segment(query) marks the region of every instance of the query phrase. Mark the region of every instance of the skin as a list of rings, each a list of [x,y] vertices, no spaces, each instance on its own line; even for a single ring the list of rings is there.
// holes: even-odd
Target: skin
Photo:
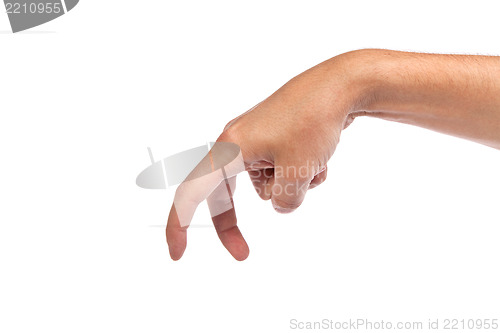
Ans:
[[[340,139],[341,132],[359,116],[369,116],[413,125],[474,141],[500,150],[500,57],[482,56],[423,54],[371,49],[354,51],[337,56],[318,65],[295,77],[268,98],[249,111],[228,123],[218,141],[235,143],[240,146],[246,168],[260,197],[265,200],[271,200],[274,208],[281,213],[288,213],[298,208],[304,199],[306,191],[322,183],[326,178],[326,164],[333,154]],[[222,243],[236,260],[245,260],[249,254],[249,248],[237,226],[236,214],[234,208],[212,218],[217,233]],[[168,220],[166,232],[171,258],[176,261],[181,258],[186,247],[186,237],[187,227],[182,227],[173,204]],[[301,173],[279,172],[291,167],[305,171]],[[278,191],[285,188],[290,191]]]

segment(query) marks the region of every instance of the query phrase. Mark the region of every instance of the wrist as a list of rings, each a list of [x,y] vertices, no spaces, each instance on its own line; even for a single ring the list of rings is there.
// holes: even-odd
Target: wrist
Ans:
[[[384,93],[383,73],[385,73],[383,55],[386,50],[370,49],[361,49],[342,54],[331,59],[326,62],[331,68],[331,75],[338,82],[340,79],[341,93],[348,102],[344,106],[343,117],[348,118],[357,115],[368,113],[372,110],[376,101],[380,101]]]
[[[439,76],[437,72],[428,73],[429,69],[425,68],[426,73],[422,73],[424,65],[415,66],[415,53],[378,49],[362,49],[343,54],[339,56],[347,74],[346,87],[353,95],[352,102],[346,113],[346,119],[353,119],[358,116],[367,115],[390,120],[403,120],[413,114],[417,105],[425,96],[419,93],[435,85],[430,82],[426,82],[425,78],[430,77],[434,78]]]

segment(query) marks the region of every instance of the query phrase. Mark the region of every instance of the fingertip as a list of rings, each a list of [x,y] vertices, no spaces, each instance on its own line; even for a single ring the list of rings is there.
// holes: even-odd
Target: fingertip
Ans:
[[[179,220],[174,206],[172,206],[171,214],[170,212],[167,225],[165,232],[166,240],[168,247],[170,256],[172,260],[177,261],[182,257],[186,248],[187,244],[187,235],[186,231],[187,227],[180,227]]]
[[[297,209],[291,208],[285,208],[274,205],[273,206],[274,210],[279,213],[282,214],[289,214],[295,211]]]
[[[299,208],[303,201],[308,188],[309,188],[310,181],[299,180],[291,181],[283,181],[281,178],[280,181],[275,181],[272,194],[271,200],[273,208],[279,213],[284,214],[288,214],[294,211]]]
[[[169,233],[167,230],[167,243],[169,251],[170,256],[174,261],[178,261],[183,255],[186,248],[187,242],[186,236],[185,232],[179,232]]]
[[[272,205],[276,212],[280,213],[281,214],[288,214],[294,212],[299,206],[299,204],[287,204],[276,198],[272,198]]]
[[[245,241],[243,246],[239,249],[235,251],[230,251],[230,252],[234,259],[241,262],[247,259],[250,251],[248,246]]]
[[[173,261],[177,261],[181,259],[183,255],[184,251],[185,250],[174,250],[176,249],[169,248],[169,250],[170,256]]]
[[[244,261],[249,255],[249,249],[248,245],[243,237],[237,228],[235,228],[230,231],[220,235],[221,240],[224,246],[231,255],[238,261]]]
[[[240,256],[233,256],[237,261],[242,262],[246,260],[248,258],[249,254],[248,252],[247,254]]]

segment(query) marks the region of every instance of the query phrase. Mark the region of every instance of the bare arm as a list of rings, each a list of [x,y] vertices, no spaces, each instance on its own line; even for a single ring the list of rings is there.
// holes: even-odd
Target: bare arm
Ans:
[[[361,108],[350,113],[350,117],[366,115],[418,126],[478,142],[495,148],[500,149],[500,57],[465,55],[448,55],[412,53],[383,50],[362,50],[354,52],[352,58],[360,62],[357,68],[362,72],[357,74],[365,90],[367,98]]]
[[[500,57],[422,54],[382,50],[359,50],[340,55],[324,62],[295,77],[253,109],[228,123],[218,141],[236,143],[241,150],[242,161],[241,168],[234,165],[228,168],[230,175],[229,184],[235,184],[236,174],[246,169],[259,196],[265,200],[271,200],[274,208],[281,213],[288,213],[298,208],[304,199],[307,190],[319,185],[326,179],[327,163],[340,140],[341,131],[357,117],[364,115],[410,124],[471,140],[500,149]],[[198,204],[208,197],[209,206],[217,206],[212,217],[219,238],[231,254],[238,260],[243,260],[249,255],[249,249],[238,228],[231,192],[224,197],[226,185],[222,176],[215,173],[210,177],[179,186],[169,218],[166,233],[171,256],[175,260],[180,259],[186,247],[187,227]],[[224,153],[213,150],[208,160],[217,160]]]

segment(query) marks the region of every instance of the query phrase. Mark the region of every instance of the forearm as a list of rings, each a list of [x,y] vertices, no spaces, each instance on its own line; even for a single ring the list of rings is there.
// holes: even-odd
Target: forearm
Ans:
[[[356,79],[355,84],[363,87],[359,105],[347,115],[352,118],[361,115],[366,115],[418,126],[478,142],[495,148],[500,149],[500,57],[455,55],[445,55],[410,53],[385,50],[362,50],[353,52],[350,56]]]

